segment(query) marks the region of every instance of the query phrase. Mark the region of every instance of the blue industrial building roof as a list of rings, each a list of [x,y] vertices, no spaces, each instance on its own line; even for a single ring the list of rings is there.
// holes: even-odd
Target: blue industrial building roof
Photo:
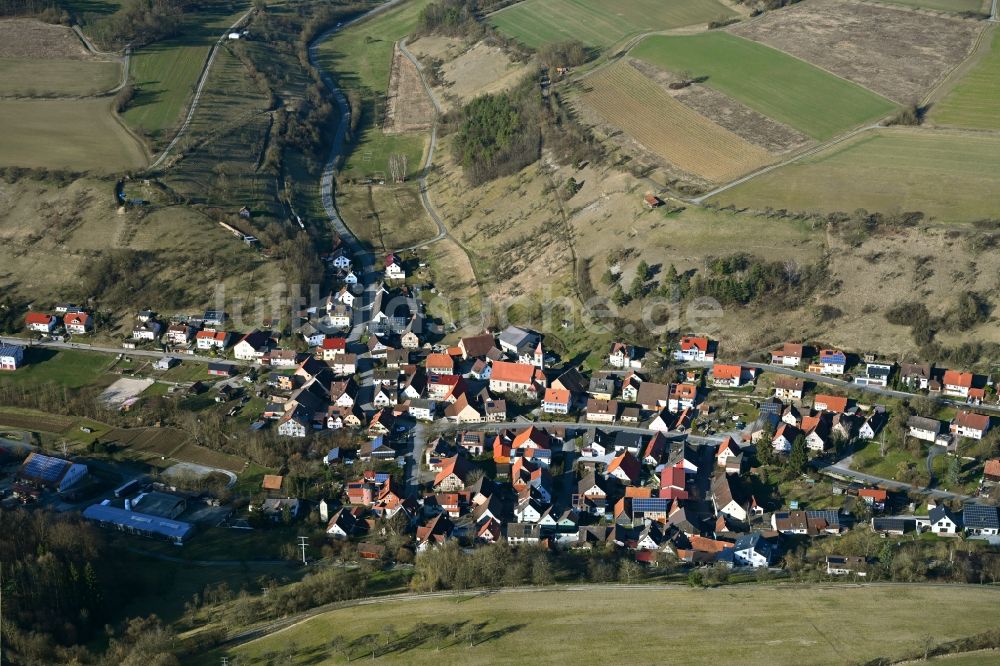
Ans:
[[[137,531],[164,536],[174,540],[182,540],[188,536],[193,529],[193,525],[185,522],[167,519],[156,516],[131,511],[108,505],[96,504],[88,507],[83,511],[83,517],[92,520],[120,525]]]

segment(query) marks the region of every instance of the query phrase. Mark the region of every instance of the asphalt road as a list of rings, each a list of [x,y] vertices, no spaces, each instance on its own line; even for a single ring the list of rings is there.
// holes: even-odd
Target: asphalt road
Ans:
[[[184,361],[192,361],[202,363],[216,363],[237,366],[236,362],[230,360],[214,357],[176,353],[168,353],[152,350],[116,348],[82,343],[32,340],[23,338],[0,336],[0,342],[40,348],[97,352],[98,353],[156,358],[174,357]]]

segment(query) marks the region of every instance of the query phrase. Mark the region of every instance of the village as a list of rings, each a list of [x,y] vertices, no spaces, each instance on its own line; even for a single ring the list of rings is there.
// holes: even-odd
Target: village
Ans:
[[[789,539],[835,537],[861,524],[880,535],[929,534],[999,541],[1000,458],[972,459],[975,492],[963,493],[882,478],[852,470],[840,460],[861,447],[886,447],[887,431],[948,458],[967,457],[968,443],[989,441],[998,396],[990,377],[799,343],[783,343],[759,361],[726,361],[723,343],[689,334],[653,351],[618,340],[605,349],[600,368],[569,365],[546,351],[543,334],[517,326],[458,337],[450,345],[425,312],[418,292],[405,285],[407,263],[389,253],[379,271],[359,277],[345,243],[323,258],[337,278],[323,303],[300,311],[293,334],[284,338],[268,328],[234,332],[226,312],[211,309],[201,316],[161,317],[150,311],[139,312],[121,353],[152,353],[160,370],[195,357],[213,378],[196,389],[218,393],[217,402],[245,395],[230,415],[256,396],[264,406],[248,427],[274,431],[279,438],[308,439],[323,465],[338,470],[335,491],[314,502],[290,495],[280,474],[266,475],[249,510],[287,523],[315,510],[329,540],[355,544],[360,558],[394,562],[452,541],[468,547],[500,542],[549,548],[612,548],[631,553],[639,564],[654,567],[669,560],[694,566],[777,567]],[[198,535],[194,524],[182,520],[187,499],[168,486],[135,481],[82,510],[83,516],[104,526],[181,545]],[[65,304],[25,314],[25,341],[6,340],[0,348],[0,369],[18,373],[32,344],[86,345],[98,317],[86,308]],[[32,452],[17,471],[13,498],[36,502],[44,491],[67,492],[87,473],[87,462]],[[816,483],[819,474],[833,485],[829,502],[782,497],[780,487]],[[827,574],[865,576],[870,563],[863,558],[835,553],[824,556]],[[886,406],[904,396],[952,414],[948,420]],[[385,522],[404,525],[405,546],[386,552]],[[323,446],[330,433],[348,434],[335,446]],[[778,470],[786,484],[765,483]]]

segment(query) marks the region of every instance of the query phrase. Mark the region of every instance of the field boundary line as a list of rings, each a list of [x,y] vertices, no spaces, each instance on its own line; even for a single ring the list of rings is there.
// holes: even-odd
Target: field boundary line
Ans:
[[[922,107],[941,100],[954,90],[955,86],[979,64],[984,58],[988,56],[992,46],[992,42],[995,25],[988,22],[979,33],[975,43],[967,56],[939,79],[924,96],[920,103]],[[985,39],[986,33],[990,33],[990,39]],[[993,0],[995,4],[998,0]]]

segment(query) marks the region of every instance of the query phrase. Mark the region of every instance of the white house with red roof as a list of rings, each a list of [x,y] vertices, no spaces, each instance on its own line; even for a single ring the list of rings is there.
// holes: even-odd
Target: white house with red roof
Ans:
[[[963,410],[957,413],[950,426],[951,432],[958,436],[977,440],[981,440],[989,429],[990,425],[990,416]]]
[[[545,377],[541,370],[533,365],[503,361],[495,361],[493,365],[489,382],[489,390],[496,393],[521,393],[531,396],[537,397],[540,390],[545,387]]]
[[[571,392],[568,390],[549,387],[546,391],[542,403],[542,412],[549,414],[559,414],[564,415],[569,412],[572,400]]]
[[[226,331],[219,331],[211,329],[205,329],[195,333],[195,341],[197,349],[202,350],[223,350],[227,347],[231,337],[230,333]]]
[[[29,312],[25,318],[25,326],[27,330],[37,332],[50,333],[54,330],[58,323],[58,318],[49,314],[37,312]]]
[[[678,347],[674,352],[674,358],[679,361],[698,362],[714,362],[716,353],[716,343],[705,337],[685,336],[680,339]]]
[[[974,377],[972,373],[949,370],[944,372],[942,380],[943,392],[946,395],[965,398],[969,397],[970,391],[972,389]]]
[[[712,380],[715,387],[739,388],[745,382],[753,379],[755,371],[751,368],[746,368],[740,365],[724,364],[716,363],[712,369]]]
[[[93,321],[91,316],[85,312],[74,312],[72,313],[67,313],[64,318],[64,326],[67,332],[71,334],[78,335],[84,334],[93,329]]]
[[[389,253],[386,257],[385,262],[385,278],[391,280],[404,280],[406,277],[406,273],[401,260],[398,256],[393,253]]]

